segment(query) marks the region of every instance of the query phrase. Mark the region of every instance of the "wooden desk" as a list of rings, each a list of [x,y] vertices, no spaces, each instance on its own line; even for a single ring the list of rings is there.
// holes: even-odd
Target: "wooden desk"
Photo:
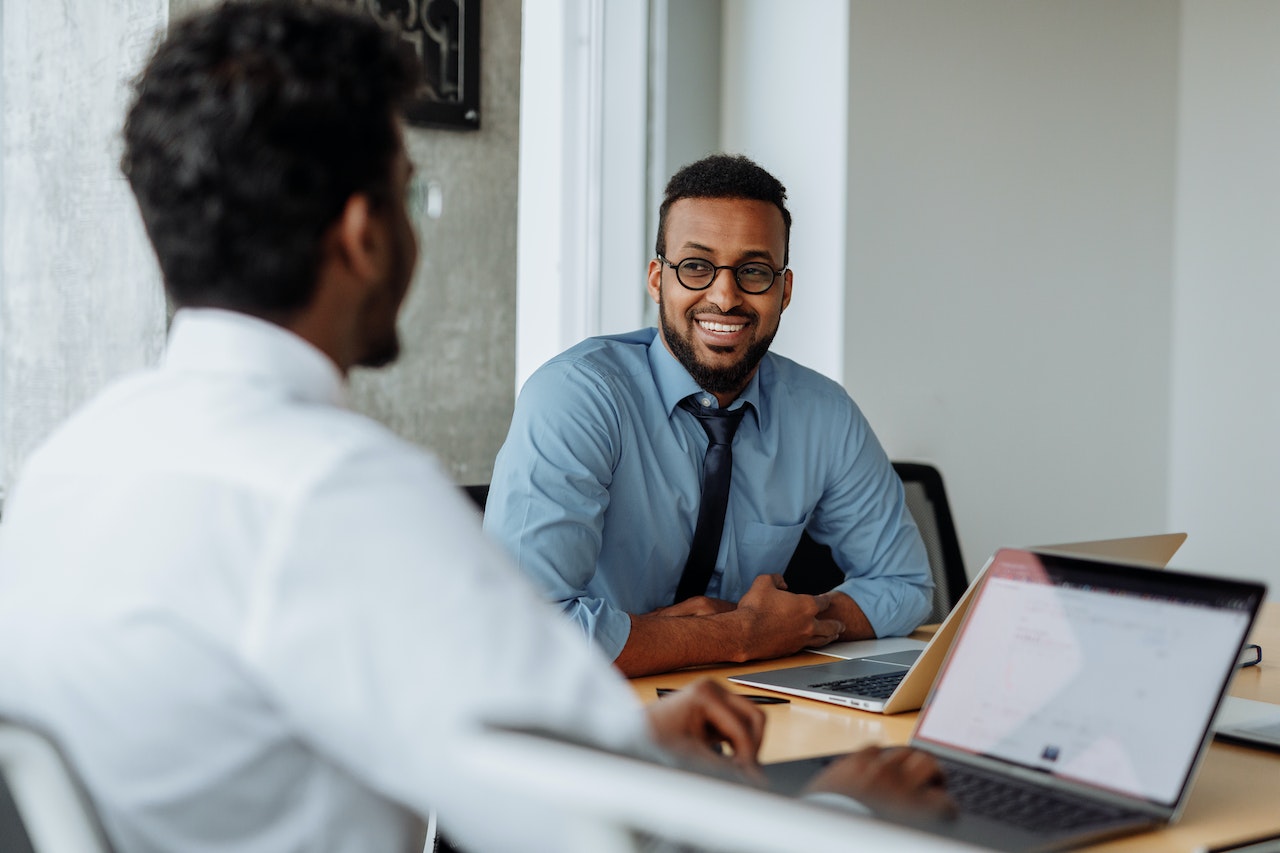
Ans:
[[[1280,832],[1280,754],[1214,742],[1202,764],[1189,803],[1179,822],[1166,830],[1127,837],[1088,848],[1099,853],[1164,853],[1193,850]],[[770,762],[857,749],[870,744],[906,744],[915,724],[915,713],[886,716],[790,696],[791,704],[762,706],[768,719],[760,760]],[[1265,604],[1250,640],[1263,646],[1263,663],[1237,672],[1229,692],[1233,695],[1280,704],[1280,602]],[[655,687],[681,687],[703,676],[711,676],[737,692],[759,692],[724,681],[729,675],[830,661],[829,657],[808,653],[773,661],[696,669],[633,679],[632,684],[643,701],[657,700]],[[927,639],[928,629],[915,635]]]

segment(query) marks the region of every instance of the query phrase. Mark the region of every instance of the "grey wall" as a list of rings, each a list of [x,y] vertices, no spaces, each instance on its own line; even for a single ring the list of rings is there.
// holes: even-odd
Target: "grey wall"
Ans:
[[[117,164],[127,79],[136,73],[166,19],[209,4],[203,0],[70,0],[56,5],[4,0],[3,52],[4,134],[0,232],[3,243],[0,313],[4,389],[0,407],[0,485],[9,484],[29,451],[78,405],[115,376],[156,361],[164,344],[165,309],[157,270]],[[412,440],[433,447],[455,477],[468,482],[486,481],[512,412],[514,378],[515,235],[521,0],[485,0],[482,34],[482,128],[478,133],[411,129],[408,146],[420,172],[443,191],[442,216],[424,223],[420,236],[420,266],[400,324],[406,345],[401,363],[382,374],[353,377],[352,403]]]
[[[666,19],[663,90],[659,101],[665,108],[665,139],[657,140],[654,166],[656,172],[654,210],[650,233],[656,231],[656,209],[667,179],[680,167],[721,149],[721,76],[723,25],[722,0],[680,0],[668,4]]]
[[[997,0],[859,2],[850,13],[848,286],[846,310],[847,384],[894,457],[935,461],[946,478],[969,569],[975,572],[995,547],[1154,533],[1167,525],[1171,326],[1179,66],[1179,4],[1170,0],[1039,2]]]

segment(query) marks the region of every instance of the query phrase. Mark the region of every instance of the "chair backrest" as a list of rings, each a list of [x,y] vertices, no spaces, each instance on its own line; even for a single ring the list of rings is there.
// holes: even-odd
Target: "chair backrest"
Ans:
[[[479,509],[483,512],[485,508],[490,488],[489,484],[480,484],[476,485],[466,485],[461,487],[470,499],[474,502]]]
[[[893,462],[894,468],[904,485],[907,507],[916,523],[925,545],[935,584],[933,608],[927,622],[941,622],[962,596],[968,585],[968,578],[942,478],[938,470],[931,465],[911,462]]]
[[[962,595],[969,582],[941,475],[934,466],[912,462],[893,462],[895,471],[903,482],[907,507],[917,525],[925,545],[935,585],[933,604],[927,622],[941,622]],[[835,562],[830,548],[811,539],[806,532],[802,537],[785,572],[788,588],[797,592],[812,594],[827,591],[843,580],[843,574]]]
[[[110,853],[111,849],[94,810],[73,772],[52,740],[33,728],[0,719],[0,850],[18,853]]]

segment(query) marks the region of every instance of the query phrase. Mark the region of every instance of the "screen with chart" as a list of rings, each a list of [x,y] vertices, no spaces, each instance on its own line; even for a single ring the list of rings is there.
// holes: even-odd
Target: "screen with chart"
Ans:
[[[1170,806],[1178,799],[1257,604],[1245,598],[1207,593],[1193,576],[1153,572],[1107,574],[1104,566],[1040,557],[1026,552],[1002,551],[993,563],[918,725],[917,739],[991,757]]]

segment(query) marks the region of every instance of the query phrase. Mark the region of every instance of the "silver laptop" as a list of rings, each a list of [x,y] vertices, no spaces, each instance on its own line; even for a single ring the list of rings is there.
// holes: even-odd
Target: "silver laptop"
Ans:
[[[1227,696],[1215,722],[1214,729],[1217,738],[1237,744],[1275,750],[1280,750],[1280,705],[1267,702]]]
[[[937,757],[959,815],[920,828],[1005,851],[1055,849],[1168,824],[1181,814],[1212,733],[1212,723],[1266,590],[1262,584],[1004,548],[993,557],[914,729],[910,744]]]
[[[839,644],[815,651],[845,658],[832,663],[769,670],[730,677],[735,683],[869,711],[890,714],[915,710],[921,706],[969,605],[972,594],[981,582],[990,560],[974,579],[929,642],[900,638]],[[1163,567],[1186,539],[1185,532],[1149,536],[1071,543],[1035,547],[1036,551],[1097,556]]]

